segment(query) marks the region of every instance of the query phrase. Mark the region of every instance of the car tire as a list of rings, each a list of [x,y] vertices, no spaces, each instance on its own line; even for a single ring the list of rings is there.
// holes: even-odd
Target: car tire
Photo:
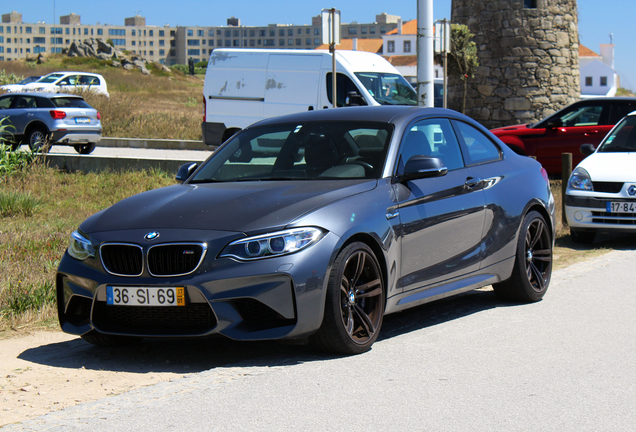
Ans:
[[[82,154],[89,154],[93,152],[97,144],[93,143],[89,143],[87,144],[78,144],[73,146],[77,153]]]
[[[349,355],[362,353],[369,350],[377,338],[380,330],[383,319],[385,299],[384,284],[379,264],[373,252],[365,243],[355,242],[344,248],[338,255],[332,267],[328,283],[323,321],[318,331],[309,339],[315,347],[326,352]]]
[[[572,241],[579,244],[591,244],[594,240],[596,235],[596,231],[586,230],[577,230],[570,227],[570,233]]]
[[[516,251],[515,262],[511,276],[508,280],[493,285],[495,293],[503,300],[519,302],[535,302],[541,300],[547,291],[551,276],[552,268],[552,253],[553,239],[549,228],[541,214],[536,211],[531,211],[523,218]]]
[[[49,133],[44,127],[40,126],[36,126],[29,130],[27,137],[27,141],[30,148],[32,152],[40,152],[48,150],[48,143]]]
[[[128,346],[133,345],[141,341],[142,337],[127,336],[113,335],[109,335],[96,332],[91,332],[80,336],[82,339],[94,345],[108,347]]]

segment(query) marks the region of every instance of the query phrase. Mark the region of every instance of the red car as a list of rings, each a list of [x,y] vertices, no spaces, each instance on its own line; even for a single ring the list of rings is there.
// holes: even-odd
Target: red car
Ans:
[[[595,148],[605,136],[618,121],[629,113],[636,110],[636,97],[612,97],[603,98],[585,99],[572,104],[541,121],[535,124],[523,124],[491,129],[492,132],[518,154],[536,157],[550,175],[560,175],[562,166],[561,157],[562,153],[573,153],[573,168],[586,157],[580,153],[579,149],[582,144],[593,144]]]

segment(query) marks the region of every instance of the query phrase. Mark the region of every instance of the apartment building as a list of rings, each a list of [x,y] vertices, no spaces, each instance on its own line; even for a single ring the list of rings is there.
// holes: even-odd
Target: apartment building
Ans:
[[[322,21],[321,16],[312,17],[311,24],[303,25],[281,24],[270,24],[266,26],[242,26],[239,19],[234,17],[228,18],[226,26],[199,27],[195,26],[146,26],[145,18],[140,16],[125,18],[124,25],[97,24],[93,25],[82,24],[80,16],[73,13],[59,17],[59,24],[32,23],[22,23],[22,14],[15,12],[3,14],[0,26],[0,61],[6,61],[22,59],[30,55],[41,53],[60,53],[74,42],[78,42],[88,38],[110,39],[116,48],[141,56],[149,60],[169,65],[178,64],[186,64],[191,57],[196,62],[208,59],[211,51],[216,47],[273,48],[296,49],[314,49],[322,44]],[[401,17],[383,13],[376,16],[376,22],[364,24],[355,23],[341,24],[341,38],[377,38],[396,28]]]

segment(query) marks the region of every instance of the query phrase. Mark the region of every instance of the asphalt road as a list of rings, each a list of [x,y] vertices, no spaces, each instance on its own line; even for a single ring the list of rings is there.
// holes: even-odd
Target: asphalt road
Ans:
[[[146,158],[169,159],[183,159],[195,161],[204,161],[211,153],[210,151],[194,150],[170,150],[156,149],[134,148],[102,147],[97,146],[91,155],[99,156],[122,157]],[[50,149],[50,153],[57,154],[62,154],[79,155],[72,146],[55,145]],[[28,146],[22,146],[21,149],[28,151]]]
[[[115,351],[124,365],[136,360],[141,353],[150,360],[148,370],[166,369],[183,371],[185,377],[78,406],[6,427],[1,431],[178,431],[182,430],[237,431],[498,431],[633,431],[636,424],[636,299],[634,285],[636,251],[617,251],[555,272],[545,300],[531,305],[502,304],[491,291],[481,290],[386,317],[381,338],[368,353],[351,357],[327,357],[311,351],[308,347],[266,343],[239,343],[218,339],[202,341],[152,341],[134,349]]]

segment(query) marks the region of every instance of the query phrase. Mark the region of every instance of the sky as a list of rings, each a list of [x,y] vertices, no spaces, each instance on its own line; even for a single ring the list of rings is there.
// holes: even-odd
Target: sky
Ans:
[[[14,10],[22,14],[22,20],[26,23],[36,23],[40,21],[47,23],[59,23],[59,16],[74,13],[80,15],[82,24],[101,24],[124,25],[124,19],[138,14],[146,18],[146,25],[195,26],[215,26],[226,25],[226,19],[233,16],[240,19],[242,25],[259,26],[270,24],[311,24],[311,17],[319,15],[322,9],[334,7],[340,10],[342,23],[354,22],[366,23],[375,22],[375,15],[382,13],[401,16],[404,21],[417,18],[417,0],[332,0],[325,4],[312,0],[138,0],[79,1],[75,0],[0,0],[0,13],[4,14]],[[615,46],[615,68],[621,78],[621,86],[636,92],[636,21],[636,0],[578,0],[580,43],[599,54],[599,45],[609,43],[611,33]],[[433,0],[434,19],[450,18],[451,0]]]

